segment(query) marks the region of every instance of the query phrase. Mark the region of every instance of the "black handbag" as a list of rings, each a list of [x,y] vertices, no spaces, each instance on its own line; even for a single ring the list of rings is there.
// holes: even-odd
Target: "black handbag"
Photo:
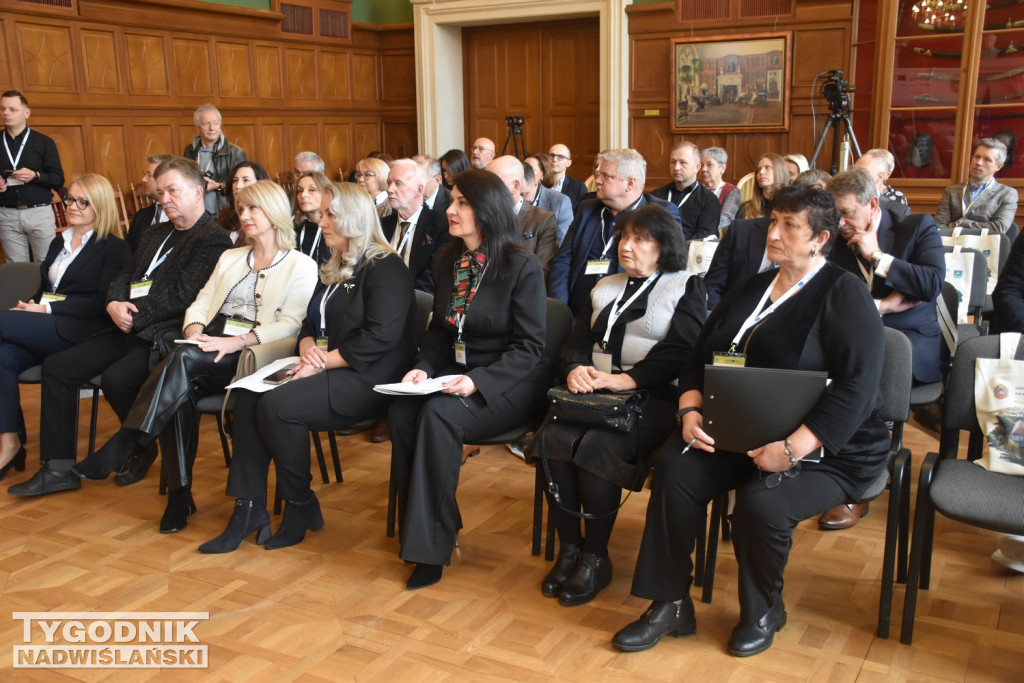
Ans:
[[[592,427],[601,427],[627,433],[633,430],[648,399],[648,390],[618,393],[609,392],[573,393],[565,385],[549,389],[547,396],[549,403],[548,418],[554,422],[562,424],[569,424]]]

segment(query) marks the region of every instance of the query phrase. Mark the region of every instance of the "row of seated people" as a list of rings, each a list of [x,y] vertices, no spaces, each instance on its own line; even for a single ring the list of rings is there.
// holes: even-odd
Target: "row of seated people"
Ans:
[[[227,492],[239,499],[224,534],[202,546],[207,553],[233,550],[251,533],[272,547],[292,545],[323,522],[310,483],[306,429],[334,428],[383,410],[388,400],[370,390],[378,382],[456,374],[438,396],[398,399],[389,407],[403,558],[416,564],[408,588],[420,588],[439,580],[461,524],[455,497],[463,444],[509,430],[542,405],[550,371],[539,364],[546,330],[543,268],[524,246],[508,187],[497,174],[472,170],[455,177],[448,217],[451,242],[434,261],[434,319],[417,357],[412,354],[412,275],[385,239],[369,195],[353,186],[325,186],[320,227],[333,254],[316,279],[317,263],[293,249],[294,230],[283,190],[267,180],[242,188],[234,198],[249,246],[230,250],[228,237],[202,211],[202,177],[195,164],[174,158],[156,168],[156,180],[169,222],[146,231],[128,267],[109,267],[108,288],[90,268],[92,317],[103,321],[102,305],[116,325],[57,353],[34,352],[33,363],[45,357],[40,452],[47,464],[31,479],[9,489],[18,496],[80,488],[80,478],[104,478],[135,460],[150,460],[159,439],[170,493],[160,530],[178,531],[195,511],[189,490],[196,445],[195,397],[224,388],[244,347],[298,334],[301,363],[290,383],[265,395],[239,398],[235,452]],[[606,546],[620,489],[637,487],[654,461],[658,474],[633,591],[656,604],[614,641],[624,651],[651,647],[664,633],[692,631],[692,606],[687,605],[689,555],[708,500],[727,489],[740,489],[736,534],[741,570],[741,619],[729,648],[736,655],[765,650],[785,618],[780,585],[794,523],[853,497],[884,468],[888,433],[877,417],[882,338],[879,311],[859,272],[824,260],[846,216],[829,193],[799,184],[778,192],[765,244],[774,269],[739,281],[707,320],[703,281],[684,271],[682,230],[660,204],[618,211],[614,251],[621,272],[599,278],[577,315],[576,331],[564,353],[566,382],[576,392],[649,386],[655,396],[647,448],[669,439],[650,461],[637,450],[603,448],[600,436],[552,434],[550,453],[564,498],[553,502],[561,543],[557,562],[541,589],[568,605],[589,601],[611,578]],[[790,437],[747,453],[702,457],[714,444],[700,424],[702,365],[730,346],[745,349],[749,365],[827,370],[834,381],[825,398]],[[74,444],[67,441],[78,384],[103,371],[105,391],[124,428],[93,456],[75,466]],[[110,210],[85,179],[72,185],[71,212],[84,228],[97,228]],[[287,507],[278,533],[271,537],[265,500],[269,461],[274,459]],[[67,298],[48,302],[55,337],[62,304],[74,299],[44,262],[45,288]],[[76,253],[63,272],[79,271],[75,239],[90,232],[76,228],[58,252]],[[798,461],[823,446],[831,457],[820,463]],[[9,312],[17,328],[33,310]],[[21,345],[2,326],[3,347]],[[589,513],[584,537],[579,529],[579,510]],[[665,380],[680,367],[678,388]],[[671,426],[674,407],[683,433]],[[174,347],[175,335],[195,343]],[[692,445],[681,461],[682,439]],[[752,335],[762,325],[772,334]]]

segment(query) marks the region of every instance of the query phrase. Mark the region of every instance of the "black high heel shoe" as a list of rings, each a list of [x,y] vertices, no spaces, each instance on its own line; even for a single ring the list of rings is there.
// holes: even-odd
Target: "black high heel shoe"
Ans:
[[[257,507],[251,500],[237,499],[232,515],[224,532],[217,537],[200,545],[198,550],[203,553],[225,553],[235,551],[247,537],[257,531],[256,545],[264,545],[270,537],[270,520],[269,515],[265,507]]]
[[[21,446],[10,462],[0,468],[0,480],[2,480],[12,468],[16,471],[21,472],[25,471],[26,467],[26,452],[24,446]]]

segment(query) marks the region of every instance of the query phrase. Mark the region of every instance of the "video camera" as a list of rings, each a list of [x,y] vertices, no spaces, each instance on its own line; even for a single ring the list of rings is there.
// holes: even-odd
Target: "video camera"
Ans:
[[[832,70],[827,73],[826,80],[822,87],[822,95],[828,100],[831,111],[839,113],[846,111],[849,107],[850,102],[849,93],[855,92],[857,86],[852,86],[849,81],[843,78],[844,74],[843,70]]]
[[[518,129],[525,124],[525,118],[521,115],[510,115],[505,117],[506,121],[507,127],[511,129]]]

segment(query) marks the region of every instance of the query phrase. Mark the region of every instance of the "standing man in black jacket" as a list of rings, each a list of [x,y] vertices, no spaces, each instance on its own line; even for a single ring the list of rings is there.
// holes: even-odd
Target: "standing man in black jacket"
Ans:
[[[32,478],[7,489],[13,495],[31,496],[80,488],[80,477],[71,469],[75,465],[79,386],[101,372],[103,392],[119,419],[123,421],[152,366],[166,350],[166,340],[180,336],[184,313],[210,276],[222,252],[230,247],[230,239],[205,211],[203,199],[205,180],[197,163],[179,157],[161,163],[155,173],[160,200],[169,220],[147,230],[128,268],[115,277],[107,292],[107,312],[115,327],[92,336],[76,346],[48,357],[43,364],[41,402],[40,455],[42,466]]]
[[[222,132],[222,117],[218,109],[208,102],[197,108],[194,113],[194,123],[198,134],[184,151],[183,157],[197,161],[205,180],[205,191],[204,200],[206,212],[215,218],[220,208],[228,204],[225,189],[230,180],[227,176],[237,164],[247,160],[246,152],[236,145],[227,141]]]
[[[7,261],[42,261],[55,235],[55,218],[52,208],[52,190],[61,188],[64,183],[64,176],[56,145],[52,139],[28,127],[27,123],[31,112],[27,100],[20,92],[11,90],[0,95],[0,112],[4,124],[3,143],[4,149],[0,156],[0,241]]]

